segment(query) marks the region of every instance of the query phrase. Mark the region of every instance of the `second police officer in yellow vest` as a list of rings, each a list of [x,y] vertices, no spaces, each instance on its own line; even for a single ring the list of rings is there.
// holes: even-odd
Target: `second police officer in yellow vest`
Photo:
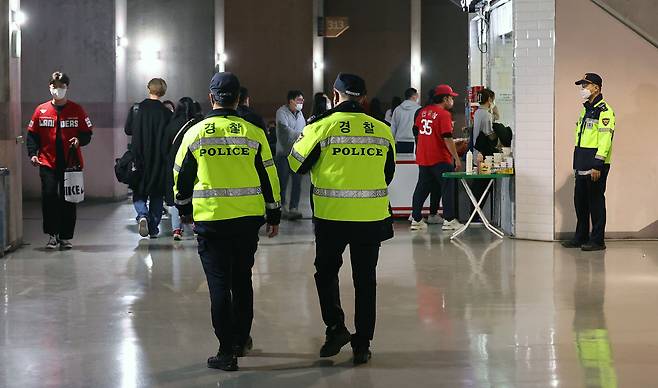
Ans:
[[[198,249],[210,292],[212,324],[220,344],[218,354],[208,359],[208,367],[226,370],[237,370],[237,357],[242,356],[252,348],[250,333],[253,319],[253,306],[252,271],[260,227],[266,222],[269,237],[276,237],[281,214],[279,184],[272,153],[263,130],[239,117],[236,112],[240,87],[237,77],[230,73],[217,73],[211,80],[209,96],[214,109],[205,119],[194,126],[186,133],[177,154],[174,167],[175,201],[182,218],[190,219],[192,212],[198,239]]]
[[[573,160],[573,166],[575,173],[575,185],[574,200],[577,218],[576,232],[574,238],[561,244],[568,248],[580,248],[585,251],[597,251],[605,249],[604,236],[606,220],[605,195],[607,179],[610,168],[612,149],[612,144],[615,128],[615,115],[613,110],[602,97],[602,79],[599,75],[592,73],[587,73],[575,84],[581,86],[581,97],[585,100],[575,130],[575,146]]]
[[[330,357],[337,354],[344,345],[351,342],[354,365],[367,363],[371,356],[369,346],[374,334],[376,311],[376,269],[379,253],[380,243],[393,235],[387,187],[393,178],[395,167],[395,143],[388,125],[364,113],[361,104],[366,92],[365,80],[355,75],[340,73],[334,84],[334,100],[336,107],[321,115],[306,126],[294,146],[288,159],[292,171],[300,173],[310,172],[312,185],[312,201],[316,241],[315,278],[323,320],[326,325],[326,341],[320,351],[320,357]],[[355,333],[351,336],[345,325],[345,316],[340,304],[339,280],[338,273],[343,262],[342,255],[348,244],[350,248],[350,255],[355,291]]]

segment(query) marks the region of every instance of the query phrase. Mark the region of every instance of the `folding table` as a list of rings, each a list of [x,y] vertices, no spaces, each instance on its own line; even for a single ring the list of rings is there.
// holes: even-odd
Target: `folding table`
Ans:
[[[458,179],[462,184],[474,207],[474,210],[465,225],[461,228],[455,231],[450,238],[452,240],[467,230],[476,214],[479,214],[482,221],[487,229],[496,236],[500,238],[504,238],[504,233],[492,225],[486,217],[484,213],[481,209],[481,206],[494,183],[496,179],[502,179],[514,176],[510,174],[480,174],[461,172],[449,172],[443,174],[443,177],[449,179]],[[478,179],[483,179],[490,180],[480,199],[476,199],[467,182],[469,180],[475,180]]]

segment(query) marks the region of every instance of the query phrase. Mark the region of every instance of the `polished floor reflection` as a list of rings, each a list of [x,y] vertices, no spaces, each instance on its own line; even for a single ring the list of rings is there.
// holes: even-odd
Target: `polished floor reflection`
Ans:
[[[193,239],[174,244],[169,238],[138,240],[130,204],[90,204],[80,208],[75,250],[67,252],[45,252],[37,204],[28,204],[25,224],[27,247],[0,260],[0,387],[414,387],[645,387],[658,385],[655,368],[658,363],[658,242],[610,242],[605,254],[564,250],[558,244],[496,239],[483,230],[471,229],[455,243],[437,228],[411,235],[405,224],[397,224],[397,237],[383,245],[378,275],[378,321],[371,365],[352,368],[349,348],[333,359],[321,360],[317,355],[324,336],[313,278],[313,241],[310,221],[283,224],[281,237],[271,241],[263,237],[254,270],[255,308],[254,355],[241,360],[239,373],[206,369],[205,358],[217,349],[210,325],[207,288]],[[351,320],[353,308],[350,267],[345,265],[341,275],[344,306]]]

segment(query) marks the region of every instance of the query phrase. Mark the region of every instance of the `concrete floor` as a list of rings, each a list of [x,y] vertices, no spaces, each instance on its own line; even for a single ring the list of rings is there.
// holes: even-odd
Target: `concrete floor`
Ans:
[[[232,373],[206,369],[205,360],[218,347],[210,326],[207,288],[193,240],[175,244],[168,238],[140,241],[134,230],[132,208],[127,204],[89,204],[80,208],[75,250],[67,252],[45,252],[37,203],[26,204],[25,238],[30,244],[0,261],[0,386],[5,387],[380,387],[645,387],[658,385],[655,369],[658,362],[658,242],[610,242],[606,253],[585,253],[561,249],[557,244],[494,239],[480,230],[468,231],[460,243],[453,243],[437,228],[411,235],[401,222],[395,239],[384,244],[379,267],[378,326],[372,348],[374,357],[370,365],[352,368],[350,347],[331,360],[320,360],[317,355],[324,336],[313,278],[313,243],[310,221],[282,225],[282,236],[274,240],[262,239],[254,272],[255,302],[254,355],[240,360],[241,371]],[[353,292],[348,264],[342,270],[343,302],[350,321],[353,316]]]

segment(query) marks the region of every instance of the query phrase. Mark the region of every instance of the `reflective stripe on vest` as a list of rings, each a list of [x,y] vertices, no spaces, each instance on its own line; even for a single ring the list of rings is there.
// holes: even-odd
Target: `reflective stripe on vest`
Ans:
[[[263,193],[261,187],[247,187],[245,188],[233,188],[217,189],[195,190],[193,196],[195,198],[205,198],[228,197],[233,197],[250,196],[259,195]]]
[[[281,203],[279,202],[275,202],[273,203],[266,203],[266,209],[277,209],[281,207]]]
[[[181,166],[180,166],[176,164],[174,164],[173,169],[176,172],[180,172],[181,170]]]
[[[177,205],[182,205],[180,206],[186,205],[192,202],[192,197],[184,199],[175,199],[174,202]]]
[[[325,148],[330,145],[335,144],[348,144],[371,145],[375,145],[382,146],[386,147],[390,145],[389,141],[384,138],[368,136],[334,136],[326,139],[320,142],[321,148]]]
[[[387,189],[369,190],[342,190],[330,189],[314,188],[313,193],[318,196],[324,197],[335,198],[381,198],[386,197],[388,193]]]
[[[295,159],[301,163],[303,163],[305,160],[305,158],[298,152],[293,148],[290,155],[295,158]]]
[[[258,149],[260,145],[259,142],[245,137],[209,137],[207,138],[201,138],[197,141],[193,143],[189,146],[189,150],[193,152],[197,150],[203,146],[210,145],[229,145],[248,146],[249,148]]]
[[[268,159],[270,160],[263,161],[263,164],[265,168],[266,168],[270,167],[274,165],[274,160],[272,159]]]

